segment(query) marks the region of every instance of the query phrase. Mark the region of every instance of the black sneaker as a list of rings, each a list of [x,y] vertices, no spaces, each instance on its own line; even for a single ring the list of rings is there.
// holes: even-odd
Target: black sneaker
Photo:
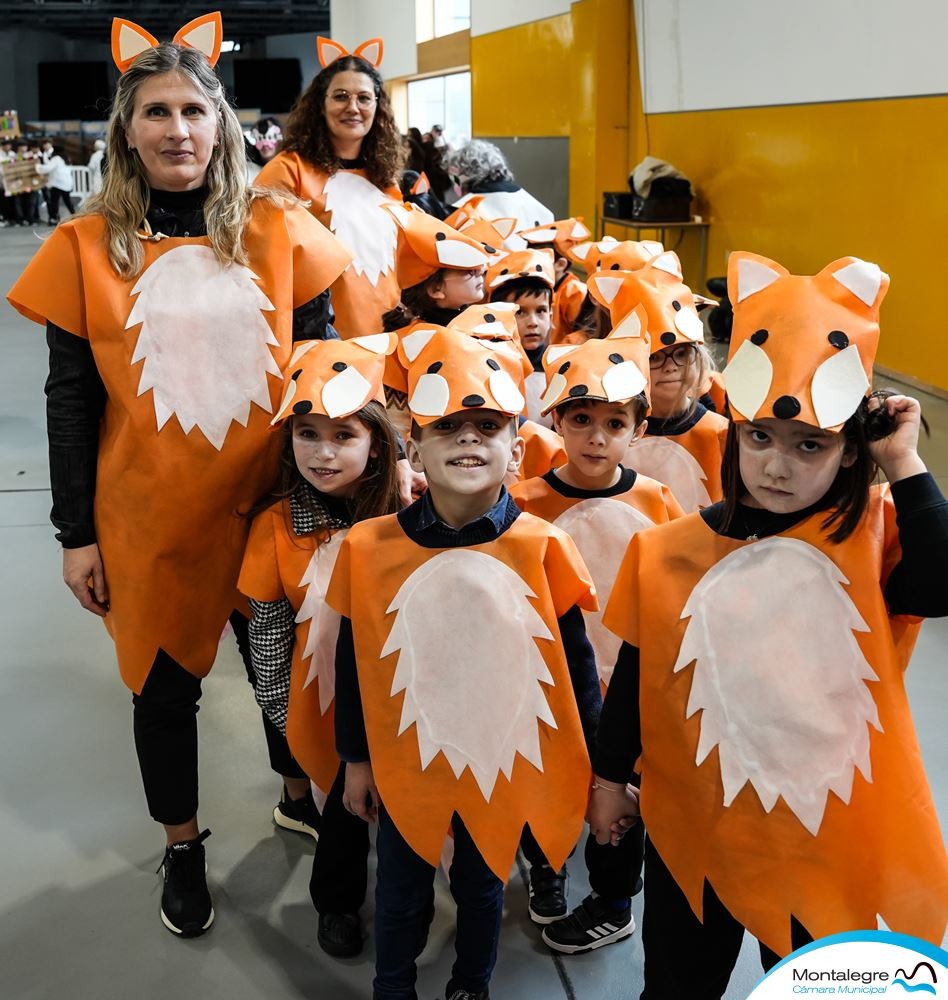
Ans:
[[[157,871],[163,873],[164,884],[161,901],[160,916],[163,924],[172,932],[183,937],[196,937],[201,935],[211,926],[215,915],[206,881],[205,849],[202,842],[210,835],[210,830],[204,830],[197,838],[173,844],[166,848],[162,863]]]
[[[547,865],[534,865],[529,871],[529,915],[534,922],[543,925],[550,924],[566,917],[568,910],[566,895],[568,874],[565,866],[558,872]]]
[[[306,834],[318,842],[321,818],[310,789],[302,799],[291,799],[284,784],[280,801],[273,811],[273,818],[276,825],[282,828]]]
[[[489,1000],[489,989],[477,992],[468,991],[460,988],[451,990],[450,983],[445,992],[445,1000]]]
[[[566,954],[576,954],[600,948],[631,936],[636,929],[630,906],[621,912],[606,904],[596,894],[591,894],[566,918],[544,928],[541,937],[550,949]]]
[[[361,922],[358,913],[319,913],[317,940],[323,951],[336,958],[354,957],[362,951],[363,941]]]

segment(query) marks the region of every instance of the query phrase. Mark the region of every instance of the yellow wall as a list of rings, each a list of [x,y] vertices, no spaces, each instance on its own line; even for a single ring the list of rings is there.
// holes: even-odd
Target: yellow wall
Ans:
[[[727,251],[744,248],[770,256],[795,273],[814,273],[835,258],[852,254],[878,263],[893,279],[882,309],[882,335],[877,361],[882,365],[948,390],[948,342],[942,281],[947,262],[948,204],[944,194],[948,160],[948,97],[921,98],[746,109],[647,116],[652,154],[671,161],[691,178],[700,195],[699,209],[710,221],[709,273],[725,273]],[[630,164],[644,156],[644,148],[630,149]]]
[[[571,14],[559,16],[471,38],[472,107],[472,133],[476,136],[566,136],[570,135],[571,92],[569,84],[573,42]]]

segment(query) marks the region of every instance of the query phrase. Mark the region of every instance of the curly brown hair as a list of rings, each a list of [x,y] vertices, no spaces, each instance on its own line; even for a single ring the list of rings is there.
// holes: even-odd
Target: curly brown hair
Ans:
[[[362,142],[360,159],[364,159],[367,178],[381,190],[397,183],[404,157],[401,138],[381,76],[375,68],[361,58],[349,55],[336,60],[316,75],[309,86],[299,97],[290,112],[285,125],[283,150],[294,152],[315,167],[331,175],[340,169],[341,163],[334,150],[324,111],[326,97],[333,79],[338,73],[349,70],[364,74],[372,80],[377,102],[373,125]]]

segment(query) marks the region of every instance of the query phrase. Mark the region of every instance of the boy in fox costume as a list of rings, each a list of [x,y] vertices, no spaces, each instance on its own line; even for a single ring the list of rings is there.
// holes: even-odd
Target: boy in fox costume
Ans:
[[[735,322],[725,380],[733,419],[726,446],[723,502],[634,538],[616,580],[603,622],[623,640],[598,733],[590,824],[601,843],[620,834],[619,817],[637,814],[636,796],[625,784],[640,758],[642,815],[648,831],[644,928],[645,1000],[718,1000],[726,988],[746,928],[759,939],[764,967],[815,937],[882,926],[940,944],[948,924],[948,862],[916,741],[903,678],[919,617],[948,615],[948,505],[917,454],[920,405],[909,397],[885,393],[867,397],[879,333],[878,314],[889,280],[876,266],[851,257],[835,261],[813,277],[790,275],[780,264],[752,254],[735,252],[729,260],[729,294],[735,305]],[[870,487],[877,465],[889,480],[886,488]]]
[[[386,1000],[414,997],[415,959],[432,911],[434,874],[450,832],[453,840],[449,879],[458,906],[457,957],[445,997],[485,999],[497,951],[504,891],[524,825],[528,823],[550,862],[560,866],[579,835],[590,775],[584,740],[594,732],[601,696],[581,611],[597,607],[593,583],[569,536],[538,518],[520,512],[501,484],[522,456],[515,418],[523,406],[521,360],[508,343],[486,341],[434,327],[417,329],[398,346],[408,371],[408,397],[414,425],[406,450],[413,467],[427,475],[428,493],[397,515],[354,525],[342,544],[326,601],[342,616],[336,658],[336,740],[340,757],[346,761],[346,799],[357,816],[378,821],[375,996]]]
[[[108,128],[108,171],[101,194],[45,240],[7,298],[27,318],[45,324],[51,359],[47,389],[54,521],[64,548],[64,577],[84,608],[103,617],[114,640],[121,676],[133,693],[135,739],[149,813],[165,827],[161,920],[176,935],[201,935],[215,918],[205,879],[204,834],[198,833],[197,714],[202,679],[211,668],[229,615],[240,640],[247,621],[236,583],[247,532],[244,511],[271,481],[279,458],[269,426],[294,338],[320,338],[328,334],[322,295],[351,259],[336,239],[301,207],[245,186],[243,131],[212,68],[223,36],[219,13],[186,24],[169,44],[121,18],[113,23],[113,54],[121,72]],[[289,785],[309,786],[278,733],[268,733],[272,765]]]
[[[649,358],[651,411],[644,438],[635,444],[627,457],[628,465],[668,486],[685,512],[695,511],[721,498],[721,455],[728,422],[724,417],[707,409],[698,399],[712,365],[703,343],[703,325],[697,314],[694,295],[682,280],[680,262],[673,252],[663,252],[635,270],[598,270],[587,279],[591,296],[610,311],[613,327],[618,330],[639,303],[645,308],[652,353]]]
[[[630,446],[644,433],[648,408],[647,379],[649,349],[645,310],[639,305],[631,319],[607,339],[589,341],[579,346],[559,345],[548,348],[543,359],[549,385],[541,404],[554,414],[554,424],[564,443],[567,461],[542,477],[519,483],[510,491],[519,508],[541,517],[567,532],[576,544],[593,577],[602,605],[608,600],[619,564],[631,538],[640,530],[684,514],[668,488],[621,465]],[[615,847],[586,840],[585,856],[592,893],[566,918],[566,869],[553,870],[528,834],[521,845],[530,865],[530,913],[533,921],[544,925],[543,941],[555,950],[571,954],[599,948],[629,936],[634,930],[630,898],[639,890],[642,861],[641,826]],[[602,687],[607,687],[621,642],[602,626],[598,612],[585,612],[586,628],[595,652]]]

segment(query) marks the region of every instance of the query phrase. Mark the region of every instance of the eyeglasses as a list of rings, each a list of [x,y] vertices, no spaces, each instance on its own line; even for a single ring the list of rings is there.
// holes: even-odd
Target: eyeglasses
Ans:
[[[330,100],[336,105],[340,107],[348,106],[353,98],[355,98],[357,106],[363,110],[371,108],[377,101],[376,95],[367,93],[351,94],[344,90],[338,90],[328,95]]]
[[[650,355],[649,360],[649,369],[658,370],[665,366],[666,361],[670,358],[675,366],[679,368],[693,364],[697,356],[697,346],[693,344],[677,344],[673,348],[661,350]]]

